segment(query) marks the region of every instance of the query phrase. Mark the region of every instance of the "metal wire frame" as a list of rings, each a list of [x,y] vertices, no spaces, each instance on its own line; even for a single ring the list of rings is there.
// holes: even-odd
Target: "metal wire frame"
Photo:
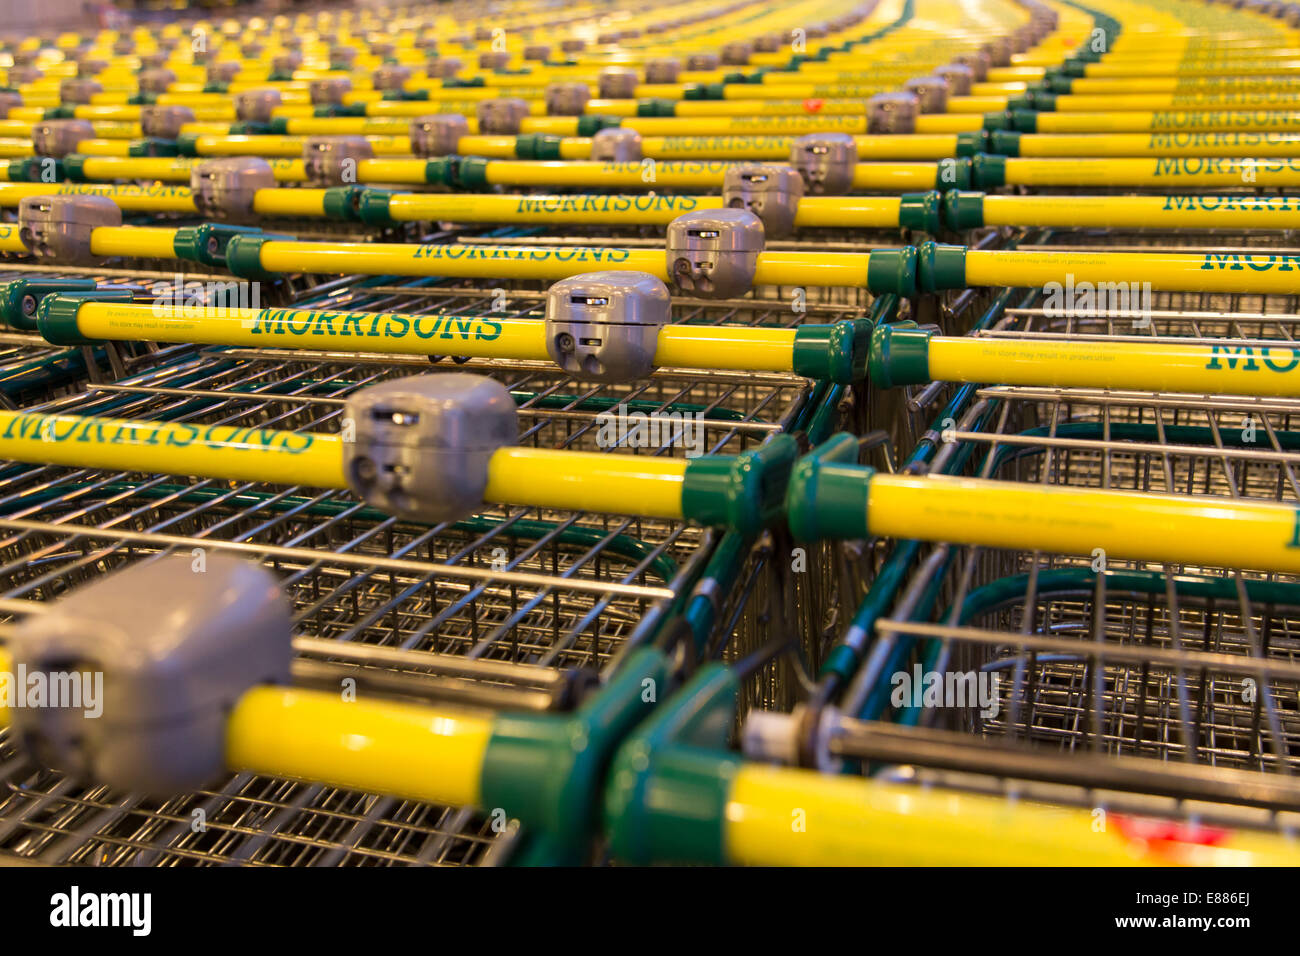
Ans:
[[[1197,811],[1240,816],[1219,804],[1241,804],[1265,813],[1248,817],[1254,824],[1283,825],[1281,811],[1300,807],[1300,790],[1288,779],[1300,765],[1300,585],[1294,577],[1043,553],[940,545],[926,550],[891,617],[878,625],[878,639],[911,649],[908,664],[940,672],[998,674],[997,714],[971,707],[893,712],[879,705],[891,675],[876,675],[877,717],[962,731],[971,742],[984,738],[1028,756],[1014,776],[1050,785],[1123,790],[1122,804],[1153,805],[1149,796],[1206,801]],[[1036,483],[1300,503],[1295,421],[1300,402],[994,386],[976,389],[974,404],[948,434],[941,456],[972,446],[970,471],[982,476]],[[942,773],[971,769],[961,741],[944,738],[929,757]],[[1137,785],[1114,786],[1116,761],[1141,760]],[[940,595],[932,614],[912,614],[917,595],[936,591]],[[1109,760],[1070,766],[1052,761],[1059,752]],[[1243,414],[1255,419],[1254,443],[1243,436]]]
[[[9,468],[0,477],[0,573],[5,611],[12,614],[131,561],[202,546],[260,558],[278,571],[294,605],[296,633],[303,637],[516,664],[538,670],[605,669],[630,643],[645,640],[698,578],[715,536],[682,523],[496,508],[455,526],[417,527],[377,514],[338,493],[56,468]],[[215,790],[160,803],[76,786],[34,768],[7,740],[0,750],[0,851],[44,862],[91,862],[106,865],[177,865],[194,863],[361,864],[485,862],[500,835],[479,815],[244,775]],[[292,428],[329,429],[347,392],[387,377],[431,368],[424,359],[188,348],[137,374],[40,405],[41,410]],[[655,409],[689,406],[704,411],[708,449],[736,452],[793,423],[814,405],[816,389],[797,376],[661,373],[635,386],[574,385],[553,367],[499,362],[467,364],[504,381],[520,399],[521,442],[592,450],[598,411],[622,400]],[[720,620],[741,634],[753,629],[745,598],[729,593]],[[205,808],[207,834],[191,830],[192,810]],[[747,567],[739,576],[761,594],[761,576]],[[503,555],[506,571],[492,569]]]

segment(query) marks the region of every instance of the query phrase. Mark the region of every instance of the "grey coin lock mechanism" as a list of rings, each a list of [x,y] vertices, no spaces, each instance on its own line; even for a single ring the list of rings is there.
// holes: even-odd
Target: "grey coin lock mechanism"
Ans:
[[[650,84],[672,84],[678,82],[682,68],[682,63],[680,59],[675,57],[662,57],[648,60],[645,65],[645,83]]]
[[[607,127],[597,131],[592,138],[591,160],[601,162],[640,162],[643,158],[643,147],[641,135],[634,129],[615,127]]]
[[[44,157],[62,158],[75,152],[78,143],[95,137],[94,128],[90,121],[82,119],[48,119],[33,124],[31,134],[34,152],[39,156]]]
[[[442,157],[456,154],[458,145],[461,139],[469,135],[468,119],[460,114],[432,114],[414,118],[409,125],[409,134],[412,154],[422,157]]]
[[[601,271],[567,278],[549,286],[546,305],[546,343],[549,356],[570,375],[607,382],[630,382],[647,376],[654,370],[659,330],[670,321],[670,293],[662,281],[648,273],[629,271]]]
[[[578,116],[583,113],[590,98],[590,92],[586,83],[574,82],[560,82],[547,85],[544,90],[544,101],[547,114],[551,116]]]
[[[351,80],[347,77],[330,76],[332,77],[320,77],[310,80],[308,86],[311,103],[315,106],[342,106],[345,95],[351,92],[352,88]]]
[[[375,69],[372,73],[372,85],[376,90],[397,92],[403,90],[407,82],[411,79],[413,72],[410,67],[398,64],[386,64]]]
[[[242,71],[242,63],[234,60],[225,60],[209,63],[206,68],[206,77],[209,83],[220,84],[228,84]],[[273,60],[272,72],[292,72],[291,70],[285,71],[277,70],[274,64],[279,57]]]
[[[477,104],[476,113],[480,133],[486,135],[519,135],[522,122],[529,114],[528,102],[520,98],[500,97],[481,101]]]
[[[693,210],[680,216],[668,224],[665,242],[668,274],[675,286],[685,294],[706,298],[737,298],[751,290],[759,258],[765,244],[765,235],[762,221],[752,211],[736,208]]]
[[[354,493],[371,504],[404,518],[435,523],[460,520],[482,508],[490,460],[497,450],[517,443],[518,419],[515,401],[503,384],[487,377],[461,373],[421,375],[392,380],[354,392],[347,400],[343,416],[353,423],[354,440],[344,443],[346,481]]]
[[[947,80],[938,76],[923,76],[908,80],[904,85],[904,90],[917,98],[919,105],[920,112],[924,114],[942,113],[946,111],[949,94],[949,88]]]
[[[815,133],[797,137],[791,145],[790,163],[802,176],[807,194],[812,195],[845,195],[851,190],[858,160],[856,143],[852,135],[841,133]]]
[[[333,187],[357,182],[357,171],[359,162],[374,158],[373,146],[364,136],[354,135],[338,136],[313,136],[306,139],[303,146],[303,156],[306,178],[309,185],[317,187]]]
[[[196,115],[190,107],[179,105],[146,105],[141,107],[140,119],[143,136],[171,140],[177,140],[184,125],[196,122]]]
[[[232,221],[251,221],[257,218],[252,207],[257,190],[276,188],[277,184],[272,168],[266,160],[253,157],[230,157],[201,162],[191,169],[191,188],[194,202],[200,215],[207,217],[217,217]]]
[[[804,194],[804,182],[799,172],[790,166],[770,164],[738,164],[728,168],[725,174],[722,192],[724,207],[748,210],[762,221],[767,238],[785,238],[793,233],[799,203]]]
[[[171,85],[177,83],[177,76],[174,71],[164,68],[153,68],[140,71],[137,75],[137,82],[139,90],[146,93],[159,94],[165,93]]]
[[[61,103],[71,105],[86,105],[91,103],[93,97],[104,91],[103,85],[96,80],[80,77],[64,79],[60,84],[59,90]]]
[[[867,106],[867,126],[869,134],[915,134],[917,119],[920,113],[920,102],[916,95],[909,93],[882,93],[871,97]]]
[[[90,252],[92,233],[95,228],[122,226],[122,215],[118,206],[109,198],[96,195],[59,195],[55,196],[29,196],[20,200],[18,218],[20,239],[34,257],[61,264],[78,265],[93,265],[100,260]]]
[[[518,423],[515,401],[504,385],[490,378],[466,373],[432,374],[392,380],[358,391],[348,398],[342,416],[354,424],[354,441],[344,443],[344,472],[351,491],[372,505],[404,519],[435,523],[461,520],[482,509],[493,454],[517,443]],[[788,477],[799,450],[794,437],[783,434],[772,437],[757,448],[735,455],[704,455],[688,460],[682,492],[682,516],[705,526],[734,528],[750,534],[779,520]]]
[[[272,112],[281,105],[281,95],[277,89],[254,89],[240,92],[233,97],[238,121],[256,123],[269,123],[272,118]]]
[[[203,571],[196,571],[188,553],[132,565],[54,601],[46,613],[29,617],[16,629],[10,645],[15,665],[31,672],[102,674],[101,713],[91,718],[85,708],[17,707],[8,713],[18,739],[33,756],[53,769],[119,790],[165,797],[197,789],[225,774],[226,731],[229,714],[246,691],[265,684],[288,684],[292,657],[290,608],[275,577],[261,566],[219,554],[208,555]]]
[[[598,94],[601,99],[634,99],[640,81],[635,69],[628,67],[604,67],[598,77]],[[647,82],[652,82],[648,79],[649,73],[649,68],[647,64]],[[658,82],[676,82],[671,80]]]

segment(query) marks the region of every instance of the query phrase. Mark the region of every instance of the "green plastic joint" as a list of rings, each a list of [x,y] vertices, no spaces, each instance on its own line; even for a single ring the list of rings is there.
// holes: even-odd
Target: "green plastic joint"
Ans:
[[[703,455],[690,459],[685,470],[681,501],[683,517],[706,527],[722,527],[747,535],[755,534],[779,520],[790,469],[798,454],[797,442],[790,434],[780,434],[763,443],[760,447],[734,455]]]
[[[987,154],[980,154],[972,159],[972,184],[975,189],[985,191],[1004,186],[1006,182],[1006,157]]]
[[[88,301],[132,300],[134,293],[129,289],[96,289],[95,290],[54,292],[41,298],[36,310],[36,329],[51,344],[68,346],[94,344],[97,340],[82,336],[77,323],[77,315],[81,306]]]
[[[448,171],[444,174],[451,181],[447,184],[475,191],[484,191],[488,188],[487,167],[489,160],[476,157],[444,157],[429,162],[430,183],[435,181],[432,177],[432,168],[435,164],[442,163],[446,165]]]
[[[264,234],[242,233],[230,237],[224,251],[226,268],[233,274],[239,277],[249,279],[272,279],[279,275],[263,269],[261,262],[261,247],[274,237]]]
[[[1009,128],[1013,124],[1009,112],[1004,111],[984,114],[983,121],[983,129],[986,131],[991,131]]]
[[[899,219],[899,227],[934,234],[939,230],[941,224],[940,213],[941,194],[936,189],[924,192],[914,193],[905,193],[900,196]]]
[[[585,114],[577,117],[576,135],[580,137],[592,137],[602,129],[620,127],[622,122],[619,116],[600,114]]]
[[[937,164],[935,183],[935,188],[942,190],[957,188],[958,189],[969,188],[971,184],[973,158],[961,157],[940,160]],[[984,154],[976,154],[976,158]]]
[[[228,131],[229,135],[287,135],[288,118],[279,117],[267,123],[247,120],[239,121],[230,124]],[[279,123],[283,128],[283,132],[277,132],[276,127]]]
[[[793,351],[793,370],[797,374],[815,379],[843,384],[854,382],[855,365],[861,368],[854,351],[856,327],[854,320],[845,320],[834,324],[812,324],[799,326],[795,331]]]
[[[61,292],[86,292],[96,289],[95,279],[53,279],[19,278],[0,282],[0,322],[12,328],[30,332],[37,331],[37,309],[44,297]]]
[[[1056,111],[1057,103],[1057,94],[1046,92],[1038,92],[1032,95],[1032,108],[1044,112]]]
[[[231,225],[218,223],[204,223],[198,225],[178,228],[173,245],[177,258],[188,261],[197,262],[210,267],[225,267],[227,263],[227,251],[232,240],[239,236],[255,236],[261,238],[284,238],[279,236],[272,237],[256,227]]]
[[[878,324],[873,332],[868,355],[868,378],[872,385],[881,388],[892,388],[904,385],[929,383],[930,379],[928,364],[928,346],[931,333],[909,323]]]
[[[1020,138],[1022,134],[1016,131],[996,131],[989,135],[989,153],[1004,156],[1018,156],[1020,152]]]
[[[1013,127],[1016,130],[1023,133],[1033,133],[1037,132],[1038,125],[1037,120],[1038,115],[1036,111],[1028,110],[1015,110],[1010,114]]]
[[[866,537],[867,492],[873,469],[857,464],[858,439],[851,434],[839,432],[801,458],[793,467],[786,494],[785,509],[789,528],[795,539],[802,541]]]
[[[987,145],[989,141],[989,133],[981,130],[961,132],[957,133],[957,143],[955,152],[957,157],[971,157],[978,153],[987,151]]]
[[[727,862],[725,842],[726,810],[731,784],[742,759],[724,749],[734,720],[740,680],[735,670],[716,661],[702,666],[688,683],[618,747],[605,780],[603,814],[611,855],[620,862],[637,865],[683,863],[722,865]]]
[[[366,187],[360,190],[360,195],[356,198],[355,211],[356,218],[365,223],[372,225],[388,225],[394,223],[390,211],[390,202],[396,191],[374,187]]]
[[[8,162],[8,181],[13,182],[59,182],[66,177],[66,157],[59,159],[32,156],[14,159]]]
[[[345,222],[361,222],[360,209],[361,195],[365,190],[365,186],[331,186],[325,193],[325,198],[321,200],[321,205],[325,210],[325,215],[334,220],[341,220]]]
[[[515,150],[517,158],[529,160],[561,160],[561,144],[564,138],[555,134],[535,133],[517,134]]]
[[[671,99],[659,97],[637,100],[637,117],[670,117],[676,115],[676,101]]]
[[[489,810],[500,808],[521,821],[526,832],[543,835],[550,849],[552,863],[581,863],[597,830],[601,789],[613,752],[628,733],[652,713],[657,697],[668,694],[672,666],[664,651],[650,646],[633,652],[605,686],[571,714],[502,714],[495,719],[480,778],[482,805]],[[649,696],[645,692],[648,685],[656,690]]]
[[[963,231],[984,226],[983,205],[985,194],[981,192],[950,190],[943,196],[943,218],[946,226],[955,231]]]
[[[918,287],[920,291],[928,293],[949,289],[962,289],[966,288],[965,269],[966,250],[964,246],[925,242],[918,249]]]
[[[917,274],[917,253],[915,247],[907,246],[900,249],[873,250],[869,253],[867,272],[867,286],[869,291],[876,294],[891,293],[901,296],[908,297],[915,295]]]
[[[191,157],[198,156],[197,142],[199,137],[199,133],[187,132],[183,132],[178,135],[176,142],[178,155]]]
[[[144,138],[137,140],[131,141],[128,147],[128,152],[131,157],[173,157],[179,154],[179,141],[159,138]]]

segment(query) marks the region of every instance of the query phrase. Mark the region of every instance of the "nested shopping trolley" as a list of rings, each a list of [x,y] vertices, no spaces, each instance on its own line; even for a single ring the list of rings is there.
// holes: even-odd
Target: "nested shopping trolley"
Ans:
[[[475,352],[473,341],[486,328],[533,335],[549,328],[547,295],[522,281],[506,288],[507,312],[493,311],[494,292],[475,284],[380,277],[313,288],[282,282],[280,309],[156,307],[156,301],[100,280],[94,288],[46,289],[32,322],[46,337],[62,308],[73,321],[62,333],[87,342],[162,338],[165,323],[191,323],[147,369],[27,408],[9,420],[13,465],[9,514],[14,576],[8,598],[15,621],[113,571],[136,573],[236,558],[269,568],[288,603],[293,682],[305,691],[351,679],[363,703],[378,693],[398,704],[381,704],[357,730],[402,749],[350,769],[296,763],[305,728],[328,726],[324,710],[310,716],[286,696],[280,716],[253,715],[244,731],[257,749],[278,720],[285,736],[279,749],[230,758],[231,768],[253,771],[185,797],[153,800],[80,784],[42,770],[8,737],[12,768],[2,816],[13,827],[6,851],[39,861],[178,864],[187,862],[312,863],[484,862],[494,851],[536,861],[583,858],[601,755],[644,702],[645,680],[664,694],[696,661],[767,645],[772,614],[808,619],[794,633],[822,628],[836,581],[831,571],[770,584],[788,556],[762,534],[796,452],[855,417],[852,387],[861,374],[861,310],[813,300],[806,315],[760,300],[672,300],[658,280],[606,274],[600,281],[571,280],[547,291],[562,305],[593,310],[572,317],[576,350],[605,361],[601,376],[572,376],[542,342],[521,353]],[[411,461],[346,458],[346,429],[433,427],[439,403],[404,409],[403,382],[422,373],[442,382],[468,373],[510,408],[509,447],[486,453],[495,475],[455,513],[412,513],[413,495],[445,502],[465,476],[410,474]],[[221,319],[258,318],[295,329],[368,330],[374,320],[455,331],[444,345],[395,350],[374,339],[232,340],[203,333]],[[801,353],[784,373],[734,359],[735,370],[671,361],[671,329],[693,330],[715,350],[733,329],[752,334],[740,347]],[[622,373],[590,342],[601,308],[625,297],[638,304]],[[445,773],[419,769],[440,740],[410,736],[414,698],[448,730]],[[478,447],[503,426],[467,418],[455,440]],[[531,816],[521,801],[536,799],[536,815],[516,839],[507,819]],[[380,503],[346,492],[357,481],[383,491]],[[806,364],[810,346],[829,363],[819,380]],[[99,310],[119,324],[101,335],[89,325]],[[704,498],[683,492],[691,469]]]

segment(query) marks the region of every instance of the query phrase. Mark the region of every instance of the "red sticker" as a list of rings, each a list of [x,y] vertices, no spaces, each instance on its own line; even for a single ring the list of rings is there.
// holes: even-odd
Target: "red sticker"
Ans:
[[[815,113],[820,112],[824,105],[824,99],[807,99],[803,101],[803,106],[806,112]]]
[[[1173,821],[1150,818],[1123,816],[1114,813],[1110,818],[1116,822],[1122,835],[1128,839],[1152,842],[1167,842],[1186,843],[1213,846],[1221,845],[1230,837],[1231,831],[1221,828],[1198,826]]]

